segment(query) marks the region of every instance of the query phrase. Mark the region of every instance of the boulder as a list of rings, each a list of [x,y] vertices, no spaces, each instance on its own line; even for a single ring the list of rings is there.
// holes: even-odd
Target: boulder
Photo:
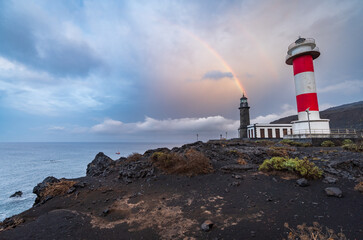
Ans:
[[[331,184],[335,184],[337,182],[337,178],[327,176],[327,178],[326,176],[323,180],[324,183]]]
[[[23,193],[22,191],[16,191],[15,193],[10,196],[10,198],[19,197],[21,197]]]
[[[37,195],[39,198],[40,193],[50,184],[59,182],[60,180],[52,176],[48,176],[50,177],[46,177],[42,182],[37,184],[38,185],[33,188],[33,193]]]
[[[308,181],[306,180],[308,179],[302,178],[298,179],[296,182],[299,186],[304,187],[309,186],[310,185]]]
[[[131,179],[136,179],[149,177],[154,176],[154,172],[155,170],[151,162],[145,161],[138,161],[134,162],[131,162],[123,164],[120,167],[119,175],[119,179],[124,179],[125,182],[128,183],[132,182]]]
[[[325,188],[325,191],[328,196],[332,196],[336,197],[341,198],[343,195],[342,191],[340,189],[336,187],[327,187],[329,188]]]
[[[207,220],[203,222],[201,226],[201,229],[206,232],[210,231],[212,229],[213,225],[214,225],[212,221],[208,220]]]
[[[114,161],[103,153],[104,152],[99,152],[93,161],[87,165],[87,169],[86,174],[88,176],[98,176],[102,174],[105,176],[107,172],[109,172],[111,168],[115,165],[115,161]]]

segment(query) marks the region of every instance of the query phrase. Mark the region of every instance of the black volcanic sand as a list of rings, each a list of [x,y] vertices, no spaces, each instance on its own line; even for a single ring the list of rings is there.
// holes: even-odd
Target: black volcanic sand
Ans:
[[[227,160],[221,163],[214,159],[213,164],[216,171],[211,174],[189,177],[157,173],[154,177],[135,179],[129,185],[117,178],[117,172],[104,177],[85,177],[74,180],[87,183],[84,188],[77,188],[74,192],[53,198],[14,217],[20,218],[25,221],[14,228],[0,232],[0,239],[194,239],[280,239],[287,238],[289,230],[283,226],[286,222],[295,229],[297,225],[304,223],[310,226],[315,222],[336,232],[342,231],[349,239],[363,239],[363,194],[353,189],[356,183],[353,179],[335,176],[339,181],[335,184],[322,183],[322,180],[311,180],[309,187],[301,187],[296,184],[296,180],[288,177],[270,175],[254,170],[227,173],[215,168],[233,161]],[[310,156],[318,155],[322,158],[329,156],[329,149],[310,147],[295,149],[300,154]],[[362,162],[362,155],[339,150],[332,153],[331,158],[358,158]],[[341,198],[327,196],[323,189],[330,186],[339,187],[345,196]],[[215,224],[209,232],[201,231],[201,224],[206,220],[210,220]]]

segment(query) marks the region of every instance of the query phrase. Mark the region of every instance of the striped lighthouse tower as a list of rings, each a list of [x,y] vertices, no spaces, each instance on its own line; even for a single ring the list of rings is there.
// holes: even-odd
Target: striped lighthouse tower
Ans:
[[[295,85],[296,98],[298,114],[298,121],[292,122],[293,135],[302,135],[308,137],[320,137],[321,134],[330,134],[329,121],[328,119],[320,119],[318,101],[315,81],[313,60],[320,56],[320,52],[315,43],[315,40],[311,38],[307,38],[307,39],[299,37],[296,41],[289,46],[286,58],[286,64],[293,66]]]

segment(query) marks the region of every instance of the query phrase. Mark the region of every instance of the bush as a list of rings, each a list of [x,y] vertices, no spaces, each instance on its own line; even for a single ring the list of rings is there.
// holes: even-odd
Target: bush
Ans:
[[[152,162],[160,169],[165,172],[169,174],[178,174],[182,175],[191,176],[202,174],[205,174],[213,172],[213,168],[211,164],[209,159],[202,153],[193,149],[188,149],[184,155],[179,154],[175,153],[171,153],[155,152],[151,157]]]
[[[289,156],[289,152],[293,150],[292,149],[285,147],[271,147],[267,150],[267,154],[272,157],[287,157]]]
[[[353,143],[353,141],[349,139],[345,139],[344,141],[343,139],[342,145],[354,144]]]
[[[138,153],[133,153],[128,156],[126,161],[131,162],[140,160],[142,157],[142,155]]]
[[[260,165],[259,170],[264,171],[274,171],[272,170],[281,171],[286,171],[298,174],[300,176],[307,178],[314,179],[318,179],[322,177],[323,171],[319,168],[313,163],[306,159],[302,159],[296,158],[295,159],[284,157],[274,157],[270,159],[267,159]]]
[[[334,142],[333,142],[330,140],[326,140],[322,142],[321,145],[323,147],[334,147],[335,146]]]
[[[306,143],[298,142],[288,139],[284,139],[280,141],[281,144],[290,145],[288,146],[303,147],[309,147],[313,145],[310,143]]]
[[[350,143],[352,144],[345,144],[341,147],[344,149],[349,151],[358,152],[363,152],[363,145],[362,143],[358,144]]]

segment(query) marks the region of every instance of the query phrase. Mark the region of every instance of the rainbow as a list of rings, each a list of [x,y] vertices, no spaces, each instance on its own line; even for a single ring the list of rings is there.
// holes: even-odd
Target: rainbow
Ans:
[[[222,56],[204,40],[199,37],[187,29],[179,25],[170,22],[165,19],[158,18],[159,21],[166,23],[172,26],[178,28],[182,32],[195,40],[201,44],[211,53],[216,57],[226,70],[232,74],[235,83],[241,93],[247,96],[247,93],[241,82],[234,71]],[[242,26],[238,26],[240,31],[241,31],[253,45],[261,59],[264,64],[265,70],[269,71],[271,78],[277,78],[278,74],[276,70],[273,65],[273,62],[268,56],[253,34],[252,34],[246,29]]]
[[[239,89],[241,93],[247,96],[245,89],[240,81],[237,77],[234,71],[219,53],[213,48],[205,41],[200,38],[199,37],[188,30],[183,28],[179,27],[183,32],[194,39],[199,42],[220,61],[224,68],[233,75],[233,80],[234,78],[235,83]]]

